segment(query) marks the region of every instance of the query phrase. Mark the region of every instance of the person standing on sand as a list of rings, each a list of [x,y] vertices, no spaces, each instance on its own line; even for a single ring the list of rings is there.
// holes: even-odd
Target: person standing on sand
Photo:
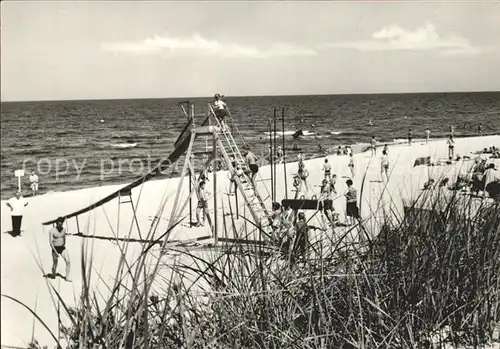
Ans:
[[[290,259],[292,263],[296,262],[300,259],[307,259],[308,235],[309,228],[306,221],[304,212],[298,212],[298,219],[295,225],[295,231],[296,233],[293,246],[292,254]]]
[[[306,191],[307,193],[308,189],[307,178],[309,175],[309,173],[305,167],[303,160],[300,160],[298,164],[298,170],[297,175],[299,178],[301,182],[301,184],[304,183]],[[301,189],[302,191],[302,186]]]
[[[427,145],[430,139],[430,137],[431,131],[428,129],[430,128],[426,128],[425,132],[426,136],[426,143]]]
[[[206,216],[207,218],[208,216],[208,200],[210,196],[210,193],[206,190],[204,181],[201,181],[199,185],[198,194],[198,205],[196,211],[197,222],[196,227],[204,226]]]
[[[376,156],[376,152],[377,142],[374,135],[373,137],[372,135],[371,144],[371,157]]]
[[[413,133],[412,135],[412,130],[411,127],[408,131],[407,135],[408,141],[408,145],[411,146],[412,144],[412,139]]]
[[[450,125],[449,129],[450,135],[450,137],[453,137],[454,135],[454,129],[453,125]]]
[[[324,179],[326,180],[331,178],[331,166],[328,162],[328,158],[325,158],[323,167],[324,175]]]
[[[384,173],[387,181],[390,179],[389,178],[388,172],[389,168],[389,161],[387,152],[384,150],[382,154],[381,161],[381,176],[383,181],[384,179]]]
[[[483,132],[482,123],[479,123],[478,126],[478,132],[481,137],[482,135],[482,130]]]
[[[450,160],[452,160],[454,155],[454,147],[455,143],[452,135],[450,135],[448,141],[447,139],[448,149],[448,156]]]
[[[36,174],[34,170],[33,170],[29,178],[31,186],[32,192],[33,192],[33,196],[36,196],[38,193],[39,178]]]
[[[346,181],[346,182],[348,189],[344,196],[346,197],[346,214],[349,220],[350,225],[354,225],[356,220],[360,218],[359,214],[359,210],[357,204],[357,191],[353,186],[353,181],[350,179]]]
[[[70,272],[71,266],[68,252],[65,248],[67,231],[63,226],[65,219],[66,218],[60,217],[56,219],[56,226],[51,228],[49,232],[49,242],[52,252],[52,257],[53,261],[52,268],[52,274],[48,277],[55,278],[57,269],[59,255],[63,258],[66,264],[66,272],[65,279],[67,282],[71,282],[70,276]]]
[[[8,200],[6,204],[11,210],[12,228],[12,236],[16,237],[21,235],[21,226],[24,209],[29,203],[22,197],[21,192],[15,191],[15,196]]]
[[[349,161],[348,166],[351,172],[351,176],[353,179],[355,175],[354,164],[353,154],[351,153],[349,156]]]
[[[279,146],[277,152],[278,161],[280,164],[283,163],[284,159],[283,158],[284,155],[282,146]]]

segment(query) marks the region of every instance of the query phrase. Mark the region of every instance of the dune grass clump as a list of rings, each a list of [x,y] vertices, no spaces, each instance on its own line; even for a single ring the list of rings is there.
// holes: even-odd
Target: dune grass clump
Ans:
[[[157,258],[152,257],[152,245],[145,245],[139,257],[131,264],[125,257],[128,244],[120,245],[122,256],[113,285],[104,285],[109,291],[105,297],[90,290],[90,279],[99,277],[91,267],[92,259],[82,257],[81,264],[84,282],[80,300],[76,308],[70,309],[59,296],[68,321],[61,331],[65,340],[60,342],[61,347],[79,348],[438,348],[442,343],[478,345],[490,342],[500,319],[500,205],[466,196],[447,199],[437,196],[429,196],[431,210],[423,210],[414,205],[407,208],[405,217],[396,224],[392,221],[382,222],[384,227],[376,237],[353,242],[347,238],[352,232],[327,232],[325,238],[312,242],[305,257],[294,260],[282,249],[269,249],[262,245],[250,247],[224,244],[204,255],[192,250],[177,251],[176,262],[166,265],[169,254],[156,254]],[[350,229],[359,232],[364,229],[361,224]]]

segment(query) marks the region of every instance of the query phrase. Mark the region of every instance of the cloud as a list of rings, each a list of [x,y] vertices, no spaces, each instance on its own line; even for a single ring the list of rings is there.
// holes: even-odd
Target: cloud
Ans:
[[[359,41],[330,43],[320,46],[323,48],[338,48],[353,49],[361,51],[400,51],[404,50],[423,51],[439,51],[442,53],[450,55],[457,54],[477,54],[482,50],[477,47],[473,47],[466,38],[453,34],[446,36],[440,35],[432,23],[428,23],[412,31],[402,28],[396,24],[391,25],[373,33],[370,40],[363,40]]]
[[[197,33],[192,36],[185,38],[180,38],[161,36],[157,35],[138,42],[120,42],[102,43],[101,49],[108,52],[135,54],[163,54],[167,53],[172,54],[197,55],[214,55],[224,57],[238,57],[261,58],[284,56],[312,56],[318,54],[315,50],[284,43],[260,48],[253,46],[230,43],[222,43],[216,40],[207,40]]]

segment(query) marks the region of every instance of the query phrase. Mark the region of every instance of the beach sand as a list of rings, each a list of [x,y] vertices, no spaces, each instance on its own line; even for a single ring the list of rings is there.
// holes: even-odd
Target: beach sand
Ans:
[[[5,201],[1,201],[1,260],[2,294],[14,297],[33,309],[57,336],[57,299],[50,287],[57,289],[68,304],[73,305],[78,302],[82,271],[81,264],[82,254],[86,246],[88,256],[93,255],[92,268],[101,279],[94,276],[91,282],[91,290],[99,286],[99,291],[105,293],[102,282],[113,282],[121,250],[116,242],[72,236],[68,237],[67,248],[72,261],[72,282],[68,283],[60,279],[50,280],[42,276],[50,270],[52,261],[48,238],[49,227],[44,227],[41,223],[86,207],[116,190],[122,186],[108,186],[68,192],[57,192],[26,199],[29,203],[24,214],[21,237],[14,238],[6,232],[11,230],[10,214]],[[415,197],[428,179],[446,176],[452,181],[458,174],[471,168],[474,157],[471,153],[492,145],[500,146],[500,136],[480,137],[456,139],[455,151],[462,156],[470,156],[472,159],[443,166],[413,166],[416,158],[429,156],[433,159],[443,159],[447,157],[446,139],[433,140],[427,145],[420,143],[394,145],[389,147],[390,179],[387,184],[380,181],[380,158],[383,147],[378,148],[376,157],[371,157],[370,152],[354,154],[356,173],[353,184],[358,190],[358,199],[362,216],[369,231],[377,233],[379,219],[387,212],[397,212],[402,215],[402,200]],[[170,221],[170,214],[181,179],[174,178],[147,182],[132,191],[132,198],[136,207],[140,235],[135,226],[131,205],[127,203],[118,205],[118,198],[79,217],[80,232],[88,235],[125,237],[129,235],[134,238],[145,237],[155,216],[159,217],[157,236],[165,232]],[[24,346],[30,341],[34,327],[34,337],[42,344],[53,344],[50,335],[26,308],[2,296],[1,303],[1,345]],[[217,175],[218,206],[216,211],[219,224],[218,237],[232,237],[223,226],[222,221],[230,222],[228,199],[234,203],[235,197],[225,195],[229,186],[229,178],[226,171],[219,171]],[[308,178],[309,191],[303,194],[309,197],[315,195],[319,196],[324,158],[306,160],[306,167],[310,174]],[[344,194],[347,188],[345,182],[350,175],[347,156],[329,155],[329,161],[332,166],[332,172],[337,174],[337,193]],[[189,228],[188,217],[172,233],[170,239],[183,240],[211,235],[209,228]],[[270,206],[270,166],[263,166],[260,170],[259,192]],[[289,153],[286,166],[288,197],[294,198],[292,174],[297,172],[297,153]],[[282,164],[277,167],[277,195],[280,201],[285,195],[284,168]],[[341,195],[333,202],[336,210],[345,222],[345,199]],[[137,243],[131,243],[127,254],[132,261],[142,247]],[[75,218],[66,222],[69,234],[77,232]],[[184,181],[181,204],[186,200],[188,189],[188,177]],[[176,216],[183,217],[189,214],[189,204]],[[244,219],[238,219],[237,231],[242,235],[241,229],[245,224]],[[239,195],[239,214],[244,213],[243,198]],[[213,193],[213,179],[211,174],[206,188]],[[64,275],[64,261],[60,259],[58,271]],[[163,212],[158,211],[163,198],[167,198]],[[213,217],[214,207],[213,198],[209,202],[209,209]],[[311,220],[312,224],[321,224],[321,220]],[[363,197],[359,198],[364,178]],[[193,215],[197,204],[193,199]],[[310,217],[314,212],[308,211],[305,217]],[[500,160],[496,159],[497,168],[500,164]],[[165,268],[159,272],[169,273]],[[152,255],[158,251],[153,248]]]

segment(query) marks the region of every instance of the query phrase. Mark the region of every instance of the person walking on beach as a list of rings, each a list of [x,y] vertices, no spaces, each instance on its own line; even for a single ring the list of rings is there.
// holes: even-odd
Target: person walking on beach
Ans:
[[[254,187],[256,186],[255,179],[255,177],[258,172],[259,168],[257,164],[257,158],[253,152],[247,149],[246,153],[245,158],[250,171],[251,171],[251,180]]]
[[[66,274],[64,278],[67,282],[71,282],[70,273],[71,265],[68,252],[65,247],[66,245],[66,238],[67,232],[63,225],[65,218],[59,217],[56,221],[56,226],[51,228],[49,232],[49,243],[51,248],[53,264],[52,265],[52,274],[48,276],[51,278],[55,278],[58,264],[58,259],[60,255],[63,258],[66,264]]]
[[[349,161],[348,166],[351,172],[351,176],[353,179],[355,175],[354,164],[353,154],[351,153],[349,156]]]
[[[426,128],[425,132],[426,136],[426,143],[427,145],[430,139],[430,137],[431,131],[428,129],[430,128]]]
[[[221,125],[224,131],[226,129],[225,118],[228,114],[228,109],[226,104],[222,99],[221,95],[217,92],[214,97],[213,107],[214,109],[215,114]]]
[[[408,131],[407,136],[408,140],[408,144],[410,147],[412,143],[413,133],[412,135],[412,131],[411,127]]]
[[[10,208],[11,212],[12,226],[12,236],[16,237],[21,235],[21,226],[24,210],[28,203],[22,196],[20,191],[16,191],[15,196],[10,199],[5,204]]]
[[[348,189],[344,196],[346,197],[346,214],[348,218],[349,222],[350,225],[354,225],[356,220],[360,218],[359,214],[359,210],[357,204],[357,191],[353,186],[353,181],[350,179],[346,181],[346,182]]]
[[[31,188],[34,197],[35,196],[39,193],[38,192],[39,179],[38,175],[36,175],[35,171],[32,171],[30,177],[29,177]]]
[[[208,216],[208,200],[210,196],[210,193],[206,190],[204,181],[201,181],[199,185],[198,194],[198,204],[197,208],[196,213],[197,222],[196,227],[204,226],[206,216],[207,218]]]
[[[324,175],[324,179],[326,180],[331,178],[331,166],[328,162],[328,158],[325,158],[323,167]]]
[[[388,176],[389,166],[389,161],[387,152],[385,150],[382,152],[381,163],[381,176],[383,181],[384,179],[384,174],[387,181],[389,180],[389,174]]]
[[[374,135],[373,137],[372,135],[371,144],[371,157],[376,156],[376,152],[377,142]]]
[[[447,139],[448,149],[448,154],[449,160],[452,160],[454,155],[454,147],[455,143],[452,135],[450,135],[448,141]]]

